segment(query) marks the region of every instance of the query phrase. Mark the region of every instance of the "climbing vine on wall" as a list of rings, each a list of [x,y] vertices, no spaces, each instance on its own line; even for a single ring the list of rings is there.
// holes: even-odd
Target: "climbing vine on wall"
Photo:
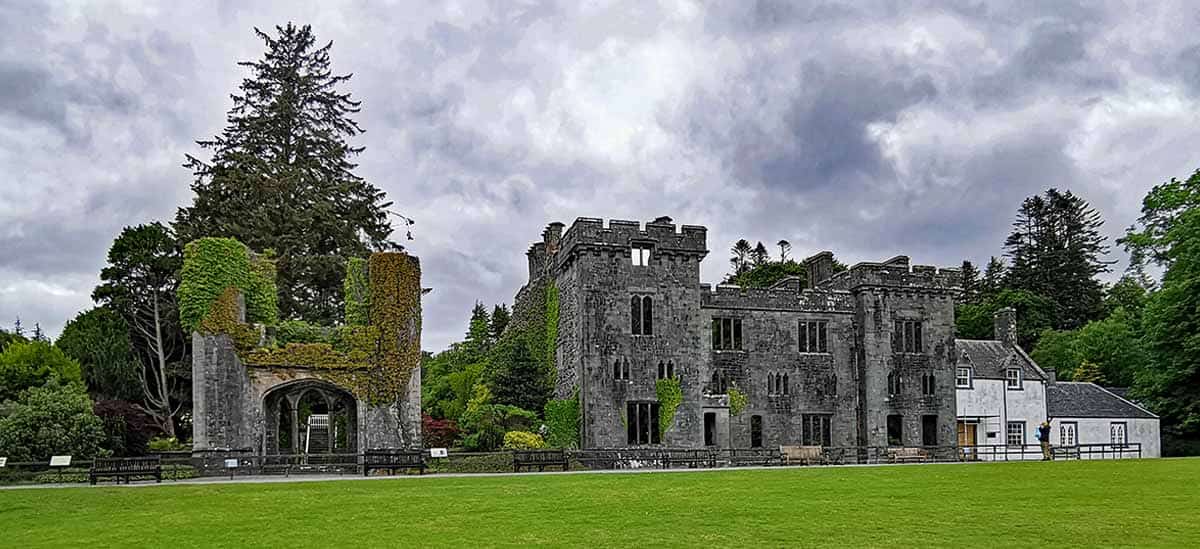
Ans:
[[[260,342],[260,333],[251,325],[239,321],[239,292],[236,287],[230,286],[223,291],[210,305],[206,314],[194,329],[203,334],[228,334],[233,341],[237,352],[244,352],[252,349]]]
[[[748,403],[748,396],[739,389],[735,383],[730,386],[728,391],[730,412],[734,416],[738,415],[744,410]]]
[[[404,392],[413,372],[419,367],[421,355],[419,336],[421,327],[420,294],[420,267],[417,258],[399,253],[378,253],[371,256],[369,264],[371,301],[370,316],[371,326],[378,330],[374,370],[378,372],[380,397],[384,400],[394,400]]]
[[[571,399],[549,400],[544,407],[544,415],[548,431],[546,441],[549,446],[555,448],[575,448],[579,446],[580,408],[578,393],[578,388],[575,388]]]
[[[682,402],[682,392],[679,378],[676,376],[670,378],[658,379],[656,382],[656,394],[659,404],[659,423],[660,437],[663,437],[672,425],[677,408]]]
[[[545,334],[543,365],[549,376],[552,384],[556,375],[555,365],[559,315],[559,299],[557,287],[552,280],[546,285],[545,298]]]
[[[370,292],[367,260],[360,258],[350,258],[346,265],[346,275],[344,283],[345,315],[345,322],[349,325],[365,325],[369,324],[370,298]]]
[[[185,247],[180,286],[177,293],[180,310],[180,320],[185,330],[193,332],[208,315],[210,308],[227,289],[231,287],[241,291],[245,299],[246,317],[249,322],[274,323],[278,319],[274,263],[265,257],[252,261],[248,249],[237,240],[226,238],[204,238],[188,243]]]

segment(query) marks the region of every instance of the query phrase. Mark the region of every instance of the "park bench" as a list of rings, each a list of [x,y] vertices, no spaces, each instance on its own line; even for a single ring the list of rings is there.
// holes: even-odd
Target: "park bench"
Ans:
[[[519,472],[524,468],[531,468],[536,467],[539,472],[544,471],[546,467],[560,467],[562,471],[568,470],[568,458],[566,452],[562,450],[515,450],[513,453],[513,462],[514,472]]]
[[[1080,449],[1076,446],[1051,446],[1051,453],[1052,459],[1080,459]]]
[[[797,464],[802,465],[821,464],[825,463],[824,453],[821,446],[780,446],[780,452],[784,465],[791,465]]]
[[[715,452],[705,449],[668,449],[663,451],[662,463],[664,468],[669,468],[676,465],[684,465],[690,468],[707,467],[716,468],[716,456]]]
[[[750,449],[735,449],[731,450],[730,465],[735,466],[767,466],[782,464],[782,457],[778,449],[758,448]]]
[[[395,449],[372,449],[365,452],[363,458],[363,470],[364,476],[369,476],[371,470],[386,469],[392,475],[398,470],[411,470],[416,469],[421,475],[427,467],[425,458],[426,452]]]
[[[887,453],[888,463],[910,463],[925,462],[930,458],[928,454],[923,448],[909,447],[901,448],[888,448]]]
[[[89,472],[89,482],[93,485],[97,484],[98,479],[102,477],[115,478],[118,484],[123,477],[128,484],[132,477],[144,477],[153,476],[159,484],[162,480],[161,456],[152,457],[120,458],[98,458],[94,460]]]

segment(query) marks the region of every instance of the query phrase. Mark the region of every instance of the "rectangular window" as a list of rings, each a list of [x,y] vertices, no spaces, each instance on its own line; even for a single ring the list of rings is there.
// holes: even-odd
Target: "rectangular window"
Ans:
[[[903,420],[902,415],[887,415],[887,442],[888,446],[903,446]]]
[[[763,446],[762,431],[762,421],[763,419],[761,415],[753,415],[751,418],[751,425],[750,444],[752,448],[760,448]]]
[[[925,446],[937,446],[937,415],[922,415],[922,444]]]
[[[1007,436],[1007,445],[1019,446],[1025,444],[1025,423],[1020,421],[1008,421],[1006,430]]]
[[[649,296],[638,296],[636,295],[631,297],[631,333],[634,335],[653,335],[653,298]]]
[[[626,414],[627,440],[629,445],[659,444],[659,404],[655,402],[628,402]]]
[[[936,386],[934,374],[924,374],[922,377],[922,394],[925,396],[933,396],[936,391]]]
[[[956,387],[961,388],[972,388],[972,375],[971,368],[967,367],[958,367],[956,370]]]
[[[1021,370],[1017,368],[1006,369],[1006,384],[1008,389],[1013,390],[1018,390],[1022,388],[1022,381]]]
[[[799,352],[804,353],[828,353],[827,340],[827,321],[799,321]]]
[[[742,326],[742,319],[738,318],[712,318],[712,348],[715,350],[741,350],[743,341]]]
[[[830,424],[831,416],[826,414],[802,414],[802,445],[809,446],[831,446],[831,439]]]
[[[649,266],[651,253],[651,247],[644,245],[633,245],[631,249],[631,258],[633,266]]]
[[[894,352],[899,353],[923,353],[923,346],[922,321],[916,320],[896,320],[894,326],[894,330],[892,343]]]

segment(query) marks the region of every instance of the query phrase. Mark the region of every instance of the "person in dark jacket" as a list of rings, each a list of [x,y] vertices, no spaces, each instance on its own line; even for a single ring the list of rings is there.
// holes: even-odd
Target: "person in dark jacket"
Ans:
[[[1037,437],[1041,446],[1043,457],[1043,461],[1047,461],[1052,459],[1050,444],[1051,428],[1050,424],[1048,420],[1041,423],[1037,430]]]

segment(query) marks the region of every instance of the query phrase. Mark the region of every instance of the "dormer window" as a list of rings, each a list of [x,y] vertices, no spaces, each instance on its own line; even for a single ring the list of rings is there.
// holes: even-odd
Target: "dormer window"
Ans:
[[[970,367],[956,367],[956,388],[972,388],[972,371]]]
[[[1022,371],[1018,368],[1008,368],[1006,371],[1006,385],[1009,390],[1018,390],[1022,389]]]
[[[631,257],[632,265],[637,266],[649,266],[651,255],[651,247],[646,244],[633,244],[631,248]]]

